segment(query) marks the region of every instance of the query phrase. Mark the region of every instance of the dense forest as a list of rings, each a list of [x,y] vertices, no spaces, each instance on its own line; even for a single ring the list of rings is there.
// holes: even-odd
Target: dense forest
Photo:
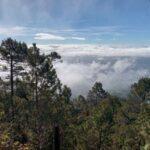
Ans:
[[[7,65],[0,66],[1,71],[8,71],[8,75],[4,78],[0,77],[0,149],[13,150],[62,150],[145,150],[150,150],[150,77],[142,77],[138,82],[131,85],[129,94],[124,98],[120,98],[123,96],[115,96],[104,90],[102,85],[100,82],[96,82],[88,93],[86,97],[81,95],[75,98],[72,97],[71,90],[70,88],[62,84],[58,78],[54,67],[53,66],[54,61],[61,59],[61,57],[57,52],[52,52],[48,55],[40,53],[40,49],[34,43],[32,47],[28,47],[25,42],[19,42],[10,38],[2,41],[0,47],[0,57],[3,62],[6,62]]]

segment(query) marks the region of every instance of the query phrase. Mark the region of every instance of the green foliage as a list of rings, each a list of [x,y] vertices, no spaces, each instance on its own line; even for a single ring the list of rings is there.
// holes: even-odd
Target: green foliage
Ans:
[[[131,86],[131,91],[128,97],[124,99],[111,95],[104,90],[101,83],[97,82],[89,92],[87,98],[81,95],[73,99],[71,96],[71,89],[61,83],[57,76],[56,72],[53,66],[53,61],[62,58],[55,52],[53,52],[49,55],[40,54],[40,49],[37,48],[35,43],[31,48],[27,48],[26,44],[9,39],[3,41],[0,48],[0,52],[4,60],[10,61],[10,52],[13,52],[14,59],[13,60],[14,68],[13,72],[18,71],[19,76],[15,75],[15,79],[13,79],[13,94],[14,118],[10,120],[11,98],[10,81],[0,79],[0,149],[36,150],[37,149],[48,150],[54,148],[54,131],[56,125],[59,130],[60,145],[62,150],[144,150],[150,150],[150,108],[149,98],[150,90],[150,78],[143,78]],[[19,65],[19,69],[14,63],[22,62],[23,66]],[[27,69],[24,68],[24,63],[29,68]],[[25,73],[21,74],[23,68]]]
[[[150,78],[143,78],[139,80],[138,83],[133,84],[131,88],[132,90],[132,94],[136,96],[136,97],[142,101],[145,101],[150,102]]]
[[[25,59],[27,52],[27,45],[25,43],[17,42],[17,41],[10,38],[7,39],[2,41],[0,48],[0,53],[5,60],[9,61],[11,58],[11,53],[12,55],[14,60],[17,61],[22,61],[22,59]]]
[[[96,82],[92,88],[92,90],[90,90],[88,94],[87,99],[92,105],[97,105],[100,100],[105,98],[109,95],[108,94],[103,88],[101,83],[97,82]]]

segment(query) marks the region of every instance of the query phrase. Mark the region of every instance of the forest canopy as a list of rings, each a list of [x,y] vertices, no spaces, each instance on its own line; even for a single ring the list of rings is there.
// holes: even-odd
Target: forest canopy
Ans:
[[[131,85],[130,91],[126,98],[120,98],[123,96],[115,96],[104,90],[101,82],[96,82],[86,96],[80,95],[72,99],[72,93],[70,88],[62,84],[53,65],[54,61],[61,59],[61,57],[57,52],[52,52],[49,54],[41,54],[40,50],[35,43],[29,48],[26,43],[17,41],[9,38],[2,41],[0,47],[0,54],[1,62],[6,62],[6,65],[1,66],[1,71],[7,71],[8,75],[0,79],[0,149],[31,150],[41,149],[42,150],[56,149],[67,150],[139,150],[143,149],[148,150],[150,149],[150,77],[143,77],[137,82]]]

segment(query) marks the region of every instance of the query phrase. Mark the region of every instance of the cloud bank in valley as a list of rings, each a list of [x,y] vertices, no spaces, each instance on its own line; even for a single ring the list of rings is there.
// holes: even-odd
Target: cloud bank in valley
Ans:
[[[97,56],[101,57],[110,56],[117,57],[115,56],[122,57],[128,56],[131,57],[150,57],[150,47],[124,47],[103,45],[85,44],[82,45],[78,44],[68,44],[56,45],[52,44],[54,45],[38,45],[39,49],[40,47],[42,51],[43,50],[44,53],[48,53],[51,51],[56,51],[64,57],[70,57],[77,56],[75,57],[82,56]]]
[[[93,62],[89,64],[81,63],[70,63],[66,61],[65,60],[62,64],[61,62],[55,64],[56,71],[57,69],[58,76],[64,84],[68,85],[72,90],[74,95],[82,94],[86,95],[88,91],[93,85],[96,81],[99,81],[103,83],[105,89],[113,93],[122,93],[124,96],[128,91],[129,89],[131,84],[135,82],[141,77],[149,76],[150,74],[149,70],[147,69],[135,69],[136,61],[129,58],[122,58],[124,59],[117,58],[114,63],[112,60],[111,60],[106,63],[98,62],[93,61]],[[105,59],[107,58],[102,58]]]
[[[68,85],[72,90],[73,95],[77,95],[82,94],[86,95],[88,91],[93,85],[97,81],[102,82],[105,89],[112,93],[125,95],[130,89],[131,84],[132,84],[142,77],[150,76],[150,71],[149,67],[150,63],[150,47],[123,47],[125,48],[107,46],[89,45],[38,45],[44,52],[48,53],[51,51],[57,51],[62,57],[63,62],[56,62],[54,65],[56,69],[58,76],[62,82],[64,84]]]
[[[72,89],[73,96],[81,95],[86,95],[96,81],[101,82],[106,90],[113,93],[124,96],[127,94],[130,89],[131,84],[132,84],[142,77],[150,77],[150,47],[141,47],[136,48],[132,47],[123,47],[125,48],[107,46],[89,45],[38,45],[39,49],[40,47],[43,53],[49,53],[52,51],[57,51],[62,57],[62,61],[56,61],[53,66],[55,67],[58,75],[62,83],[68,86]],[[4,78],[10,72],[4,71],[0,73],[1,77]],[[3,69],[3,66],[7,65],[5,61],[0,61],[0,68]]]

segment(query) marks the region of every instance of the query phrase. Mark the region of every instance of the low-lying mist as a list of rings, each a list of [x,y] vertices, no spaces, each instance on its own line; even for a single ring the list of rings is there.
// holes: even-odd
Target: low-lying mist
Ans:
[[[109,91],[111,93],[116,94],[123,97],[127,95],[130,89],[131,84],[137,81],[141,78],[150,76],[150,47],[137,47],[131,46],[127,47],[119,46],[95,45],[38,45],[45,53],[49,53],[51,51],[57,51],[62,57],[62,61],[56,62],[54,65],[56,69],[58,76],[63,84],[65,84],[71,88],[73,96],[76,96],[80,94],[87,95],[87,93],[92,86],[97,81],[102,83],[105,90]]]

